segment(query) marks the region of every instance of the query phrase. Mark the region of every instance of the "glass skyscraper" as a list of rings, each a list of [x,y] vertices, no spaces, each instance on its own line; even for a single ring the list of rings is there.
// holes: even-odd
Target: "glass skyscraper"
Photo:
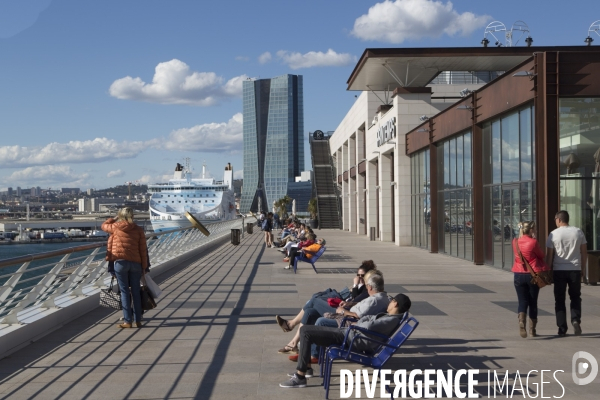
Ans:
[[[240,209],[242,213],[260,211],[258,206],[264,211],[272,210],[273,202],[288,194],[288,184],[294,182],[296,176],[299,176],[304,167],[303,83],[301,75],[284,75],[269,79],[247,80],[243,82],[243,117],[244,165],[243,169],[244,179]]]

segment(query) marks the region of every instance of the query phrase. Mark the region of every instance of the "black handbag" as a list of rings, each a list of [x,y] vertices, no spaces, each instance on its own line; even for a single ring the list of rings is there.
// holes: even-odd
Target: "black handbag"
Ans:
[[[153,309],[157,307],[157,305],[152,295],[147,287],[146,288],[145,281],[145,276],[141,279],[143,280],[143,284],[140,288],[141,299],[142,309],[143,310],[145,311]]]
[[[112,277],[111,282],[109,287],[105,289],[101,289],[100,294],[100,306],[110,308],[117,310],[122,310],[122,305],[120,291],[113,288],[114,277]]]

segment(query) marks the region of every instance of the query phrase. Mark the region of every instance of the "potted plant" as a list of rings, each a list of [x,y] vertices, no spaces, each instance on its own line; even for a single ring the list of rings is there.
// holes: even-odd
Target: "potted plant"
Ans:
[[[307,210],[310,214],[310,218],[309,223],[310,227],[314,229],[318,228],[318,222],[317,215],[318,217],[317,199],[312,197],[309,201],[308,206],[308,210]]]

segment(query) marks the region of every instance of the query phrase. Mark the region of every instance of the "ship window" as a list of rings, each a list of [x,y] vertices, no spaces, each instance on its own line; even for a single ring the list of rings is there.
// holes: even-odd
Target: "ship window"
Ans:
[[[178,203],[181,203],[181,201],[178,201]]]
[[[207,200],[205,200],[205,203],[207,203]]]
[[[213,194],[213,197],[216,197],[216,194]],[[213,200],[213,202],[214,202],[214,201]]]
[[[174,201],[171,202],[174,203]]]

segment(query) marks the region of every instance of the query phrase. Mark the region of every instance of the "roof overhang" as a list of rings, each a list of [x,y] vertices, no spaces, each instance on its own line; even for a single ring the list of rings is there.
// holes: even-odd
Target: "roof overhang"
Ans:
[[[504,71],[508,70],[532,57],[535,52],[554,51],[590,51],[590,47],[584,46],[562,46],[558,47],[505,47],[441,48],[390,48],[366,49],[357,64],[347,82],[348,86],[347,90],[370,91],[393,90],[397,87],[423,87],[427,85],[442,71]]]

